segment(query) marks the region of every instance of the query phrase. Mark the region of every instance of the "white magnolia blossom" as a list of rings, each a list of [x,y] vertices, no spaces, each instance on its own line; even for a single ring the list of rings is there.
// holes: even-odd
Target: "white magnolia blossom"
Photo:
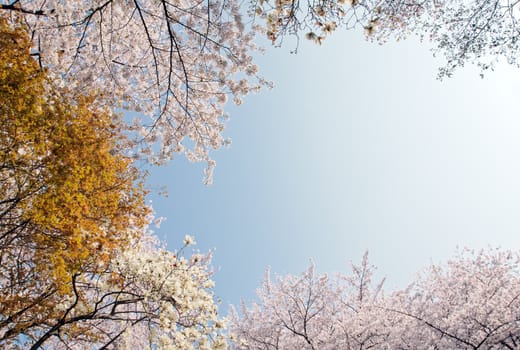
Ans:
[[[185,235],[184,239],[183,241],[185,246],[194,245],[196,243],[194,237],[190,235]]]
[[[445,56],[446,64],[440,71],[440,77],[451,75],[456,68],[462,66],[467,62],[477,63],[483,71],[492,67],[498,59],[503,58],[519,67],[520,41],[520,8],[518,2],[503,0],[328,0],[321,1],[313,0],[302,1],[284,0],[254,0],[249,14],[263,19],[267,26],[266,36],[277,45],[281,45],[287,36],[295,36],[298,41],[302,33],[309,40],[322,44],[325,38],[339,28],[351,29],[358,27],[363,28],[367,37],[378,42],[384,42],[391,38],[401,39],[413,34],[433,43],[435,53]]]
[[[89,273],[84,272],[73,275],[73,293],[64,297],[56,307],[60,315],[57,319],[52,318],[23,330],[17,339],[0,340],[1,344],[13,349],[95,349],[108,348],[113,349],[196,350],[227,349],[227,343],[224,335],[225,321],[219,317],[212,290],[214,284],[210,267],[211,254],[204,255],[195,253],[185,258],[183,251],[173,252],[166,250],[151,233],[145,230],[133,234],[136,238],[131,245],[115,255],[104,272]]]
[[[153,313],[153,322],[137,322],[129,327],[123,323],[119,324],[114,323],[114,327],[128,327],[124,335],[117,343],[125,344],[132,349],[201,349],[206,348],[225,349],[225,338],[220,334],[222,329],[222,321],[218,318],[216,305],[211,290],[214,286],[208,266],[211,256],[207,255],[194,254],[188,258],[162,248],[157,248],[157,242],[151,239],[138,242],[133,249],[123,251],[116,261],[117,273],[124,277],[126,281],[132,281],[132,286],[126,290],[126,294],[132,299],[134,295],[139,295],[143,298],[135,305],[131,305],[128,311],[135,312],[135,320],[149,313]]]
[[[174,153],[183,153],[192,161],[207,161],[206,181],[210,182],[215,163],[210,157],[210,151],[218,149],[225,143],[222,133],[224,129],[224,108],[229,94],[238,105],[246,94],[256,90],[265,82],[257,76],[258,70],[250,55],[258,48],[253,42],[254,30],[247,27],[242,18],[239,0],[210,0],[206,1],[186,0],[98,0],[76,1],[42,0],[0,0],[0,13],[8,14],[15,20],[20,17],[29,27],[34,45],[34,55],[55,79],[68,86],[89,91],[99,89],[99,101],[105,107],[119,106],[124,109],[141,112],[143,116],[136,119],[131,127],[135,132],[137,157],[145,157],[155,163],[162,163],[172,158]]]

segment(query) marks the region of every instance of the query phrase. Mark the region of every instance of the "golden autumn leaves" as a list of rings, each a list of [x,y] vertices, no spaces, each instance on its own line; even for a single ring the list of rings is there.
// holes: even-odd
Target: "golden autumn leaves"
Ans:
[[[29,35],[21,25],[16,26],[0,16],[0,148],[0,277],[2,284],[0,291],[0,328],[7,329],[0,338],[15,337],[36,323],[52,319],[58,311],[56,304],[73,293],[73,279],[80,274],[94,274],[104,270],[115,248],[121,249],[131,241],[130,228],[143,226],[149,210],[144,204],[144,190],[138,180],[139,173],[124,154],[125,138],[115,116],[96,106],[94,93],[82,95],[55,85],[46,76],[30,53],[31,45]]]

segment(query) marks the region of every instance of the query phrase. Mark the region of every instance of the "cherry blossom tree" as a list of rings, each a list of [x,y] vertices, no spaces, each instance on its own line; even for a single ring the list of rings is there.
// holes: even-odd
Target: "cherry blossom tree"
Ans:
[[[457,349],[518,349],[520,341],[520,256],[517,252],[491,250],[476,252],[465,250],[445,265],[430,267],[405,289],[386,296],[381,292],[381,285],[371,286],[371,270],[365,257],[359,267],[354,266],[353,275],[340,275],[334,279],[329,279],[327,275],[316,275],[312,266],[300,276],[281,276],[273,284],[268,276],[258,293],[259,301],[249,308],[243,304],[240,313],[232,309],[230,330],[232,347],[238,349]]]
[[[13,21],[23,21],[32,33],[33,55],[55,80],[84,92],[97,88],[105,93],[96,100],[100,105],[111,108],[115,106],[142,113],[143,117],[136,119],[130,128],[138,134],[134,151],[136,157],[144,156],[154,163],[164,163],[176,153],[184,153],[190,161],[207,161],[206,181],[210,183],[215,162],[210,158],[210,152],[229,142],[222,137],[226,115],[223,110],[229,95],[237,105],[245,95],[258,89],[265,82],[257,76],[257,66],[253,63],[251,53],[258,49],[253,42],[255,28],[244,23],[238,0],[185,0],[179,1],[121,0],[58,1],[54,0],[0,0],[0,10],[10,15]]]
[[[393,324],[391,341],[387,347],[410,349],[424,348],[455,349],[517,349],[520,345],[520,256],[517,252],[494,250],[476,252],[466,250],[443,266],[431,266],[406,289],[395,293],[387,300],[385,306],[388,315],[399,320]]]
[[[366,253],[360,266],[352,265],[353,275],[339,275],[332,280],[327,274],[317,274],[313,264],[299,276],[289,275],[277,278],[273,283],[268,270],[262,287],[258,291],[259,303],[253,303],[249,309],[244,303],[239,312],[232,307],[230,313],[230,323],[231,341],[235,349],[317,349],[360,349],[371,348],[385,341],[387,337],[386,330],[377,326],[372,326],[373,322],[369,317],[374,313],[373,304],[381,298],[382,283],[372,287],[372,270]]]

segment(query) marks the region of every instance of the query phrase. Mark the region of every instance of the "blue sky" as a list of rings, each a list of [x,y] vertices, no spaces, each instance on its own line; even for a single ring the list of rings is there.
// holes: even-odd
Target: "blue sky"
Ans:
[[[290,54],[291,46],[276,49],[271,47],[258,60],[262,74],[275,82],[275,89],[246,98],[242,106],[227,108],[232,115],[225,133],[233,142],[232,146],[214,154],[217,164],[213,186],[202,185],[203,165],[190,164],[181,156],[166,167],[153,169],[149,181],[152,187],[168,186],[169,197],[151,196],[157,215],[168,218],[156,232],[173,249],[180,245],[185,234],[195,234],[200,251],[214,249],[215,293],[221,300],[224,313],[229,303],[252,300],[268,265],[276,274],[298,273],[304,270],[312,256],[320,272],[348,271],[350,260],[359,261],[366,249],[380,276],[387,277],[387,291],[403,286],[422,268],[431,263],[444,261],[460,247],[482,248],[488,245],[520,249],[520,98],[520,70],[503,64],[481,79],[477,68],[469,66],[458,70],[453,78],[438,82],[435,75],[443,60],[433,58],[428,46],[414,39],[380,45],[366,42],[361,32],[338,31],[320,46],[302,41],[297,55]]]

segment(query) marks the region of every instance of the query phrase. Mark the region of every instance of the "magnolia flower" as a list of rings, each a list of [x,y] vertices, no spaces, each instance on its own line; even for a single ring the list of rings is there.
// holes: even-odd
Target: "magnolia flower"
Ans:
[[[323,30],[326,34],[330,34],[335,30],[337,26],[335,22],[331,22],[326,24],[325,25],[323,29]]]
[[[316,35],[314,32],[309,32],[305,35],[306,39],[311,40],[315,40],[317,36]]]
[[[197,243],[196,242],[193,236],[189,235],[185,235],[184,240],[184,242],[183,240],[185,246],[193,245]]]

